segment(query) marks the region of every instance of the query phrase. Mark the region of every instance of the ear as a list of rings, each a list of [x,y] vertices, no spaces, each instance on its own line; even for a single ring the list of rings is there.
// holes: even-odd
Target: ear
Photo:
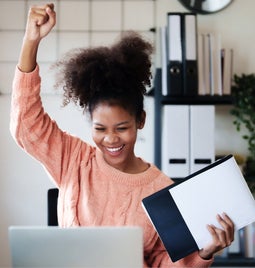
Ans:
[[[138,121],[138,129],[143,129],[144,125],[145,125],[146,117],[146,113],[144,110],[141,115],[141,119],[139,123]]]

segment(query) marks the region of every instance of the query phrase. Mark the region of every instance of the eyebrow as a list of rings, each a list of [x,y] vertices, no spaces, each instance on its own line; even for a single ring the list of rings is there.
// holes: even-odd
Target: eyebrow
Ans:
[[[116,127],[127,124],[130,122],[128,121],[124,121],[119,123],[118,123],[115,125]],[[98,126],[102,126],[103,128],[104,125],[98,122],[94,122],[93,124]]]

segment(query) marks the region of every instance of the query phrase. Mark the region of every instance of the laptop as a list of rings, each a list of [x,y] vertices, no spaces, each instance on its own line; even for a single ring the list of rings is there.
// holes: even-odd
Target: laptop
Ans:
[[[9,229],[9,237],[12,267],[35,267],[72,267],[107,268],[143,268],[143,239],[142,228],[125,226],[121,227],[79,227],[69,228],[34,226],[11,226]]]

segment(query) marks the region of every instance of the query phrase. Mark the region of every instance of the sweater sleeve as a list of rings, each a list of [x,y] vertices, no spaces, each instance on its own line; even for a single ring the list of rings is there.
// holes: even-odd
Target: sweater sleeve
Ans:
[[[195,252],[180,260],[175,262],[172,262],[167,252],[164,248],[162,243],[159,237],[151,253],[148,257],[147,261],[148,267],[169,268],[186,268],[184,267],[191,268],[191,267],[198,268],[203,268],[210,267],[213,261],[213,259],[207,260],[202,259],[198,254],[198,252]]]
[[[79,139],[69,135],[59,129],[56,122],[52,120],[43,108],[40,96],[41,79],[39,75],[39,68],[38,65],[32,73],[22,73],[17,67],[16,69],[13,84],[13,88],[11,105],[10,126],[11,133],[18,145],[24,149],[29,154],[43,164],[52,178],[58,186],[61,184],[61,179],[63,174],[67,174],[72,165],[72,162],[76,161],[79,156],[80,147],[87,145]]]

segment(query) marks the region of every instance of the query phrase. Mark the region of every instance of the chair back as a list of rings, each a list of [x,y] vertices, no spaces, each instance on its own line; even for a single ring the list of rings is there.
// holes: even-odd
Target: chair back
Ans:
[[[48,190],[47,197],[47,212],[48,212],[47,216],[48,222],[48,226],[58,226],[57,209],[58,196],[59,190],[56,188],[52,188]]]

